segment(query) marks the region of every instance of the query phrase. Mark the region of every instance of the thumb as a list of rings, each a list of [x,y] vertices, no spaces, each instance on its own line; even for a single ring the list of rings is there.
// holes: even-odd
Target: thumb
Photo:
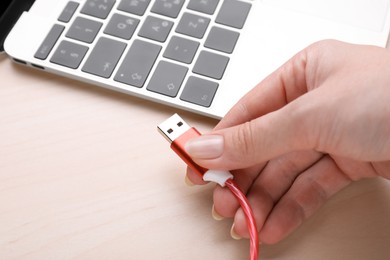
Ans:
[[[312,148],[314,143],[311,137],[314,133],[308,133],[306,125],[313,125],[317,124],[311,120],[298,106],[293,105],[294,102],[278,110],[242,124],[220,130],[189,140],[186,145],[186,150],[195,162],[204,167],[211,169],[230,170],[246,168],[267,161],[280,155],[294,151]],[[313,121],[317,119],[312,116]]]

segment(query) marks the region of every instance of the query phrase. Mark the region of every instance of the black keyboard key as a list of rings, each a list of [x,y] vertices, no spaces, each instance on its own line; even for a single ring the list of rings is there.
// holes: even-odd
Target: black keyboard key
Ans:
[[[189,64],[191,63],[194,57],[199,46],[198,42],[187,39],[181,37],[173,36],[170,41],[163,55],[165,57],[174,60]]]
[[[185,0],[156,0],[151,10],[151,12],[166,16],[173,18],[177,18],[178,15],[183,5],[184,1]]]
[[[65,27],[61,25],[55,24],[51,29],[41,45],[38,50],[35,54],[34,57],[38,59],[45,60],[48,56],[56,43],[61,35]]]
[[[210,19],[202,16],[200,16],[193,14],[188,13],[184,13],[176,29],[176,32],[190,36],[201,39],[204,35],[210,22]]]
[[[117,73],[114,78],[114,80],[123,83],[140,88],[143,86],[161,50],[161,46],[147,42],[139,40],[135,40],[129,50]]]
[[[148,16],[144,22],[138,34],[139,36],[153,40],[160,42],[165,42],[170,32],[173,25],[173,22],[155,17],[153,16]]]
[[[144,14],[150,2],[150,0],[122,0],[119,5],[118,8],[119,10],[133,14],[141,16]]]
[[[104,31],[104,33],[124,39],[128,39],[127,40],[131,39],[131,38],[139,23],[139,19],[132,18],[124,15],[118,14],[114,14],[108,24]]]
[[[70,38],[88,43],[92,43],[99,31],[102,26],[102,23],[92,20],[81,17],[77,17],[74,21],[72,25],[69,29],[66,35],[66,36]]]
[[[147,87],[147,90],[161,94],[171,97],[175,97],[177,94],[181,86],[186,74],[188,70],[187,67],[182,66],[172,63],[164,61],[160,61]]]
[[[236,0],[224,0],[223,3],[219,12],[216,19],[216,23],[218,23],[232,27],[240,29],[243,28],[245,22],[250,10],[252,4]]]
[[[210,81],[196,77],[190,76],[186,84],[180,97],[180,99],[191,103],[206,107],[210,107],[213,100],[216,92],[218,88],[218,83]]]
[[[83,7],[81,11],[81,13],[92,16],[97,18],[106,19],[116,1],[114,0],[87,0]]]
[[[213,27],[210,31],[206,40],[204,46],[209,48],[227,53],[232,53],[239,37],[239,33],[234,31],[229,30],[217,27]]]
[[[67,23],[70,21],[73,16],[79,5],[79,3],[71,1],[70,2],[69,1],[60,15],[58,19],[58,20],[62,22]]]
[[[88,47],[82,45],[67,41],[62,41],[55,52],[50,60],[50,62],[70,68],[75,69],[77,69],[79,66],[88,50]]]
[[[200,12],[207,14],[214,14],[214,13],[219,2],[219,0],[191,0],[188,5],[187,7],[188,9]]]
[[[125,43],[102,37],[97,42],[94,48],[83,66],[82,71],[102,77],[109,78],[111,75],[126,47]]]
[[[223,75],[229,61],[229,58],[225,56],[210,52],[206,51],[202,51],[199,56],[194,66],[193,71],[194,73],[209,77],[216,79],[221,79]]]

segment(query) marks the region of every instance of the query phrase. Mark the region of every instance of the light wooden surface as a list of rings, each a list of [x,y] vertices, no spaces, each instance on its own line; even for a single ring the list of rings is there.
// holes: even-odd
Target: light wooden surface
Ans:
[[[188,188],[183,182],[185,166],[170,150],[166,142],[156,131],[156,125],[177,111],[171,108],[49,74],[14,64],[4,55],[0,55],[0,259],[223,259],[228,260],[247,259],[249,246],[248,240],[236,241],[229,237],[231,219],[218,222],[211,218],[212,185]],[[316,214],[291,236],[277,245],[261,247],[261,259],[390,259],[390,182],[378,178],[355,183],[335,196]],[[202,131],[208,131],[215,125],[216,121],[186,112],[179,112],[183,117]]]

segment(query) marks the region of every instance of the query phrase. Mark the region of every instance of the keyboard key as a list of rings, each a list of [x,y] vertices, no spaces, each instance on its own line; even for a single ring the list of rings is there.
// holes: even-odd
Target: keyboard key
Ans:
[[[175,36],[173,36],[170,41],[163,55],[165,57],[174,60],[189,64],[191,63],[194,57],[199,46],[198,42],[179,37]]]
[[[217,23],[221,24],[240,29],[243,28],[245,22],[250,10],[252,4],[236,0],[225,0],[223,3],[219,12],[216,19],[216,23]]]
[[[88,50],[88,47],[82,45],[67,41],[63,40],[65,41],[62,41],[53,55],[50,61],[51,62],[57,64],[74,69],[78,68],[80,64]]]
[[[87,0],[81,11],[81,13],[95,17],[103,19],[107,18],[107,17],[116,1],[114,0]]]
[[[207,38],[205,42],[205,47],[220,51],[227,53],[232,53],[237,41],[239,37],[239,33],[229,30],[217,27],[213,27],[210,31]]]
[[[55,24],[52,28],[35,54],[34,57],[38,59],[45,60],[48,56],[56,43],[61,35],[65,27],[61,25]]]
[[[88,19],[81,17],[77,17],[70,28],[66,35],[66,36],[70,38],[88,43],[92,43],[99,31],[102,25],[102,23]]]
[[[122,0],[119,5],[118,8],[119,10],[133,14],[141,16],[144,14],[150,2],[150,0]]]
[[[164,61],[160,61],[148,85],[147,90],[165,95],[171,97],[175,97],[177,94],[188,70],[186,67]]]
[[[66,23],[70,21],[73,16],[79,5],[77,2],[69,1],[66,6],[60,15],[58,19],[60,21]]]
[[[207,28],[211,19],[204,17],[188,13],[184,13],[176,29],[176,32],[190,36],[201,39],[204,35]]]
[[[166,16],[173,18],[177,17],[183,5],[184,1],[185,0],[156,0],[151,10],[151,12]]]
[[[127,45],[125,43],[102,37],[97,42],[94,48],[83,66],[82,71],[102,77],[106,78],[110,77],[119,60],[123,53],[123,52]]]
[[[134,41],[128,52],[115,77],[114,80],[123,83],[134,86],[139,88],[143,86],[160,52],[161,46],[147,42],[139,40],[134,40]]]
[[[216,8],[219,2],[219,0],[191,0],[188,5],[187,7],[188,9],[200,12],[207,14],[214,14]]]
[[[165,41],[169,34],[173,25],[173,22],[155,17],[151,16],[148,16],[145,21],[140,30],[138,35],[142,37],[146,38],[160,42],[165,42]]]
[[[194,73],[209,77],[216,79],[221,79],[223,75],[227,65],[229,61],[228,57],[213,53],[206,51],[202,51],[199,56],[194,66],[193,71]]]
[[[139,20],[134,18],[119,14],[114,14],[108,24],[104,31],[104,33],[124,39],[128,39],[127,40],[131,39],[131,38],[139,23]]]
[[[186,84],[180,97],[180,99],[188,102],[206,107],[210,107],[213,100],[216,92],[218,88],[218,83],[199,78],[198,77],[190,76]]]

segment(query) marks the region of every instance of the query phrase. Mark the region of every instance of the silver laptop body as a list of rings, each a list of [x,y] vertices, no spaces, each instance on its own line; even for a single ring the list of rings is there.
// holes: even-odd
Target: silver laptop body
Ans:
[[[6,39],[4,46],[6,53],[16,61],[34,68],[61,75],[102,87],[155,101],[215,118],[220,118],[249,90],[298,51],[316,41],[324,39],[336,39],[353,43],[386,46],[390,24],[389,0],[298,0],[294,1],[284,0],[142,0],[36,0],[30,10],[23,13]]]

